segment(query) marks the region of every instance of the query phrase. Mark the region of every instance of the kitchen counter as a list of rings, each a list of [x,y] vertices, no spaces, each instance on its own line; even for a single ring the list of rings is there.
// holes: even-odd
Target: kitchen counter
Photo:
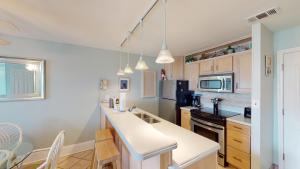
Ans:
[[[134,154],[135,157],[139,159],[143,159],[168,151],[172,150],[172,158],[173,164],[172,169],[183,169],[204,158],[217,152],[220,147],[219,144],[208,139],[160,118],[141,109],[136,109],[132,112],[114,112],[105,105],[101,103],[101,107],[104,111],[108,119],[116,130],[122,139],[129,148],[130,153]],[[159,120],[159,123],[149,124],[140,119],[133,114],[141,112],[144,113]]]
[[[108,104],[101,104],[101,109],[114,128],[118,133],[120,137],[125,144],[132,156],[137,160],[144,160],[157,155],[170,151],[177,148],[177,141],[163,134],[157,130],[151,125],[145,122],[137,117],[132,113],[127,111],[125,112],[116,112],[112,109],[108,108]]]
[[[237,123],[244,125],[251,126],[251,118],[245,118],[243,114],[241,114],[239,115],[228,118],[227,117],[227,121],[229,121]]]

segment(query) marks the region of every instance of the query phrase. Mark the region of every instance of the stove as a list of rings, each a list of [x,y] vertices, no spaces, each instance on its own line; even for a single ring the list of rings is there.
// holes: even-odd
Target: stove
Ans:
[[[226,118],[232,117],[240,114],[238,113],[228,111],[220,110],[219,109],[218,114],[215,114],[213,110],[214,109],[209,108],[202,108],[198,109],[195,109],[191,110],[191,114],[192,118],[203,120],[209,122],[220,125],[225,127],[226,125]]]
[[[223,166],[226,166],[226,119],[240,114],[238,113],[228,111],[218,110],[217,113],[214,113],[214,110],[209,108],[202,108],[200,109],[195,109],[191,110],[191,123],[192,131],[207,138],[220,144],[220,148],[218,152],[218,163]]]

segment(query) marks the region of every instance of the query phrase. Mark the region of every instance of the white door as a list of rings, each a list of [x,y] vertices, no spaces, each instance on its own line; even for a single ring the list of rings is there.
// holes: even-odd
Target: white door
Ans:
[[[300,52],[289,53],[284,55],[284,65],[283,80],[284,78],[283,87],[283,107],[284,107],[283,130],[284,140],[283,147],[285,155],[284,165],[284,169],[300,169]]]

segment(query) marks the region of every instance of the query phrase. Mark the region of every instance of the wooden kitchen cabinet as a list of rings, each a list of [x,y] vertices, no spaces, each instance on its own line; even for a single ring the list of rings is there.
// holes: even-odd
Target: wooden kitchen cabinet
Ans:
[[[199,73],[199,64],[200,63],[197,62],[193,63],[185,64],[184,69],[184,79],[189,81],[189,90],[196,90],[197,88]]]
[[[200,68],[199,69],[199,75],[203,75],[212,74],[214,73],[214,59],[208,59],[204,60],[201,60],[199,63]]]
[[[184,77],[184,57],[174,57],[175,61],[172,63],[168,64],[164,64],[164,68],[166,72],[166,75],[169,80],[182,80]]]
[[[227,56],[216,57],[214,60],[214,73],[217,74],[225,73],[229,73],[233,71],[233,56],[231,55],[225,55]]]
[[[191,112],[186,110],[181,110],[181,127],[182,127],[188,130],[191,130]]]
[[[251,88],[252,78],[251,80],[252,72],[252,55],[251,51],[246,51],[244,52],[243,52],[235,54],[233,61],[233,67],[235,75],[235,92],[238,93],[251,93]]]
[[[250,169],[251,159],[251,131],[250,126],[248,126],[228,121],[227,122],[227,162],[232,165],[238,168],[239,169]]]

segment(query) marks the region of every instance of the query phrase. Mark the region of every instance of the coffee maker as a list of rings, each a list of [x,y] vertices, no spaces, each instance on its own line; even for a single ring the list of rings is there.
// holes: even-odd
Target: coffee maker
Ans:
[[[193,97],[192,104],[192,106],[200,109],[201,107],[201,94],[195,93],[191,96]]]

